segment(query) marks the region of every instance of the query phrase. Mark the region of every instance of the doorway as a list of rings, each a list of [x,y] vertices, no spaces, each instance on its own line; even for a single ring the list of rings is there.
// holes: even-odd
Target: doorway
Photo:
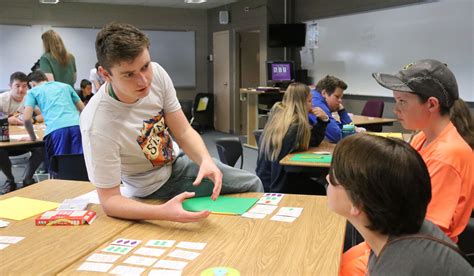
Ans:
[[[213,55],[214,59],[213,64],[213,69],[214,105],[215,106],[214,113],[214,126],[217,131],[228,133],[230,132],[230,112],[231,108],[230,103],[230,84],[229,86],[230,78],[230,50],[229,31],[213,32]]]

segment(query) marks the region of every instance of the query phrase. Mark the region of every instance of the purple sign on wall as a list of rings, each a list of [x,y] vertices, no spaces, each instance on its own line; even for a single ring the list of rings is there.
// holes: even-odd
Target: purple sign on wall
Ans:
[[[286,63],[276,63],[271,65],[272,69],[272,80],[275,81],[290,81],[291,79],[290,64]]]

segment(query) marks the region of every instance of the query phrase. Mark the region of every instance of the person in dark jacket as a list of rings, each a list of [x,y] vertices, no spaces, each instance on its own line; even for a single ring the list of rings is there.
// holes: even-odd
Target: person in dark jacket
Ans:
[[[288,185],[288,174],[279,163],[282,158],[291,152],[307,150],[310,147],[318,146],[324,138],[327,124],[329,119],[326,113],[320,107],[312,108],[312,98],[309,87],[301,83],[294,83],[289,85],[285,93],[282,101],[275,104],[270,112],[269,120],[265,127],[260,139],[256,173],[262,181],[265,192],[287,192],[299,190],[295,185],[303,185],[308,182],[309,178],[302,175],[298,175],[298,181],[294,181],[291,185]],[[308,113],[314,114],[317,119],[316,125],[311,126],[308,120]],[[318,187],[318,182],[313,184]]]

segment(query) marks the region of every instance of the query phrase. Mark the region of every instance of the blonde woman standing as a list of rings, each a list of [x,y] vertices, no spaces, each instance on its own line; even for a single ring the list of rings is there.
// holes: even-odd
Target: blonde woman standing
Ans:
[[[283,192],[302,191],[309,186],[303,187],[309,181],[309,177],[305,177],[301,174],[298,174],[298,181],[293,181],[293,185],[287,185],[290,176],[279,163],[282,158],[288,154],[295,151],[302,151],[306,150],[310,147],[318,146],[324,138],[327,124],[329,119],[326,113],[320,107],[312,108],[311,102],[312,98],[309,87],[301,83],[294,83],[289,85],[285,93],[282,101],[275,104],[270,112],[269,120],[265,127],[261,137],[256,171],[263,184],[265,192]],[[312,128],[309,123],[308,118],[308,114],[314,114],[317,118],[317,122]],[[315,187],[318,183],[313,183],[316,185],[308,185]]]
[[[57,81],[69,84],[73,87],[76,80],[76,65],[74,56],[67,51],[59,34],[53,30],[49,30],[41,35],[45,52],[40,59],[40,70],[45,73],[49,81]]]

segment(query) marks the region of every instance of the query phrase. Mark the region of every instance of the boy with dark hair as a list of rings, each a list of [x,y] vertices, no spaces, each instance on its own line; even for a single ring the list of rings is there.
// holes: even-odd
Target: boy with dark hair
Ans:
[[[92,84],[89,80],[85,79],[83,79],[82,81],[81,79],[80,88],[81,90],[79,95],[84,105],[88,105],[87,104],[89,101],[94,95],[92,92]]]
[[[329,209],[347,218],[352,225],[359,231],[371,249],[367,272],[371,275],[473,275],[473,269],[460,253],[456,245],[437,227],[425,218],[426,210],[431,198],[430,176],[422,158],[412,147],[401,140],[358,134],[346,138],[337,145],[334,152],[330,172],[327,178],[329,184],[327,193]]]
[[[79,113],[83,110],[84,106],[76,92],[70,85],[63,83],[54,81],[48,82],[45,74],[41,70],[36,70],[29,75],[29,84],[33,87],[26,96],[24,116],[25,126],[32,141],[36,140],[36,136],[32,126],[31,120],[33,107],[37,105],[42,112],[46,126],[43,140],[45,141],[45,168],[49,169],[49,161],[52,155],[75,154],[81,154],[82,150],[81,135],[79,127]]]
[[[0,94],[0,112],[6,114],[8,117],[8,123],[11,125],[23,125],[24,99],[28,90],[27,81],[27,76],[22,72],[14,72],[10,77],[10,81],[9,85],[11,90]],[[31,157],[29,158],[23,182],[23,186],[27,186],[35,183],[33,176],[36,170],[41,164],[43,157],[43,147],[37,147],[26,150],[16,149],[0,148],[0,168],[5,175],[7,179],[4,184],[0,189],[0,194],[2,194],[15,190],[16,186],[12,170],[12,165],[9,156],[16,156],[31,152]],[[42,116],[38,115],[34,120],[42,121]],[[42,114],[37,110],[34,111],[38,114]]]
[[[170,77],[160,65],[151,61],[149,50],[149,39],[144,33],[129,24],[112,23],[105,26],[98,34],[96,40],[96,51],[99,64],[99,71],[107,81],[90,101],[81,117],[81,127],[85,159],[90,181],[96,186],[102,208],[110,216],[131,219],[155,219],[188,222],[197,221],[205,218],[211,213],[207,211],[197,212],[187,212],[182,207],[182,201],[195,195],[218,197],[220,193],[263,192],[262,184],[256,175],[227,166],[211,158],[201,137],[189,124],[181,109]],[[147,204],[128,198],[131,197],[172,199],[161,205]],[[189,157],[179,154],[178,143]],[[119,188],[121,181],[124,185],[122,192]],[[172,140],[171,131],[178,144]]]
[[[353,123],[347,112],[342,104],[343,91],[347,89],[347,84],[343,81],[331,75],[327,75],[317,83],[316,88],[311,90],[312,98],[312,106],[322,108],[329,117],[329,122],[326,129],[326,138],[332,143],[337,143],[342,137],[342,125]],[[315,125],[317,122],[316,116],[309,114],[310,125]],[[333,112],[338,112],[340,121],[337,121],[332,115]]]

